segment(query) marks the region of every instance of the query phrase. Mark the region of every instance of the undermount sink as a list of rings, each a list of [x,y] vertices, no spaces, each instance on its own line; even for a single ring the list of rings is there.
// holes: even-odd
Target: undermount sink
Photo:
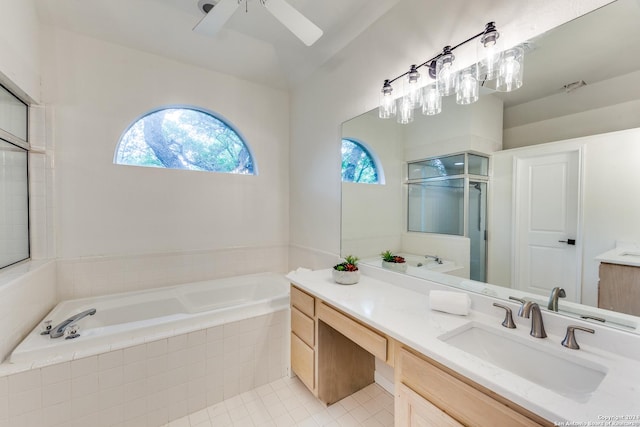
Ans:
[[[576,354],[568,354],[558,345],[558,352],[542,346],[528,337],[519,337],[504,331],[480,324],[472,322],[438,337],[441,340],[472,355],[550,390],[579,402],[586,402],[602,381],[606,375],[608,369],[601,365],[581,358]]]

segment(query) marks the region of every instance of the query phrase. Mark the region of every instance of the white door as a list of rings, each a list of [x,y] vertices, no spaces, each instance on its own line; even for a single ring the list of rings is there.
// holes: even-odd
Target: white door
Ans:
[[[515,213],[515,237],[514,241],[515,257],[514,272],[515,288],[522,290],[547,296],[555,286],[564,287],[568,301],[580,302],[580,263],[581,243],[577,238],[579,207],[579,151],[572,151],[528,158],[516,158]]]

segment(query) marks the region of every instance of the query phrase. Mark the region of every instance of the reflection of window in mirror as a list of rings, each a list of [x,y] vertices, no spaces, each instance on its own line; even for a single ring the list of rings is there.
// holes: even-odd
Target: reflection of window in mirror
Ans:
[[[343,182],[348,182],[374,184],[384,184],[384,175],[379,161],[373,152],[364,142],[351,138],[344,138],[342,141],[342,166],[341,170]]]

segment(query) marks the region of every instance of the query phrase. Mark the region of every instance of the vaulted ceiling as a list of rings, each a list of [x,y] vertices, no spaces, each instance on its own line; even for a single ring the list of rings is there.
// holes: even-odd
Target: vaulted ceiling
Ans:
[[[307,47],[291,33],[264,8],[259,0],[246,0],[218,34],[213,38],[196,33],[191,30],[205,16],[198,6],[198,0],[35,0],[41,22],[107,41],[171,58],[277,88],[293,88],[396,4],[400,0],[287,0],[290,4],[323,30],[324,34],[313,46]]]

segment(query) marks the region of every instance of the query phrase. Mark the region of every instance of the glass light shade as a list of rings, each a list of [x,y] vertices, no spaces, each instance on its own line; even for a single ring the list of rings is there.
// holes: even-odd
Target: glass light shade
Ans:
[[[422,114],[427,115],[434,115],[439,114],[442,110],[442,98],[437,88],[436,84],[432,84],[423,88],[423,95]]]
[[[383,119],[387,119],[396,116],[396,102],[393,96],[393,89],[390,84],[388,80],[385,80],[383,87],[381,91],[379,106],[379,117]]]
[[[499,40],[499,33],[494,28],[492,31],[488,31],[482,35],[478,44],[477,45],[478,67],[478,78],[482,80],[494,80],[498,75],[501,56],[501,43]]]
[[[401,124],[407,124],[413,122],[414,116],[414,110],[411,104],[410,100],[408,96],[404,96],[398,99],[397,114],[397,122]]]
[[[456,85],[456,103],[462,105],[467,105],[476,102],[479,97],[479,83],[477,75],[477,67],[474,65],[459,72]]]
[[[524,50],[520,45],[503,52],[496,83],[496,90],[504,92],[509,92],[517,89],[521,87],[523,83],[523,70]]]
[[[452,95],[455,91],[456,73],[454,67],[454,62],[455,56],[451,53],[446,53],[436,60],[436,77],[438,90],[442,96],[447,96]]]
[[[406,95],[408,96],[411,108],[415,108],[421,105],[421,88],[419,87],[419,83],[420,75],[416,68],[416,65],[412,65],[410,71],[407,76],[406,85]]]

